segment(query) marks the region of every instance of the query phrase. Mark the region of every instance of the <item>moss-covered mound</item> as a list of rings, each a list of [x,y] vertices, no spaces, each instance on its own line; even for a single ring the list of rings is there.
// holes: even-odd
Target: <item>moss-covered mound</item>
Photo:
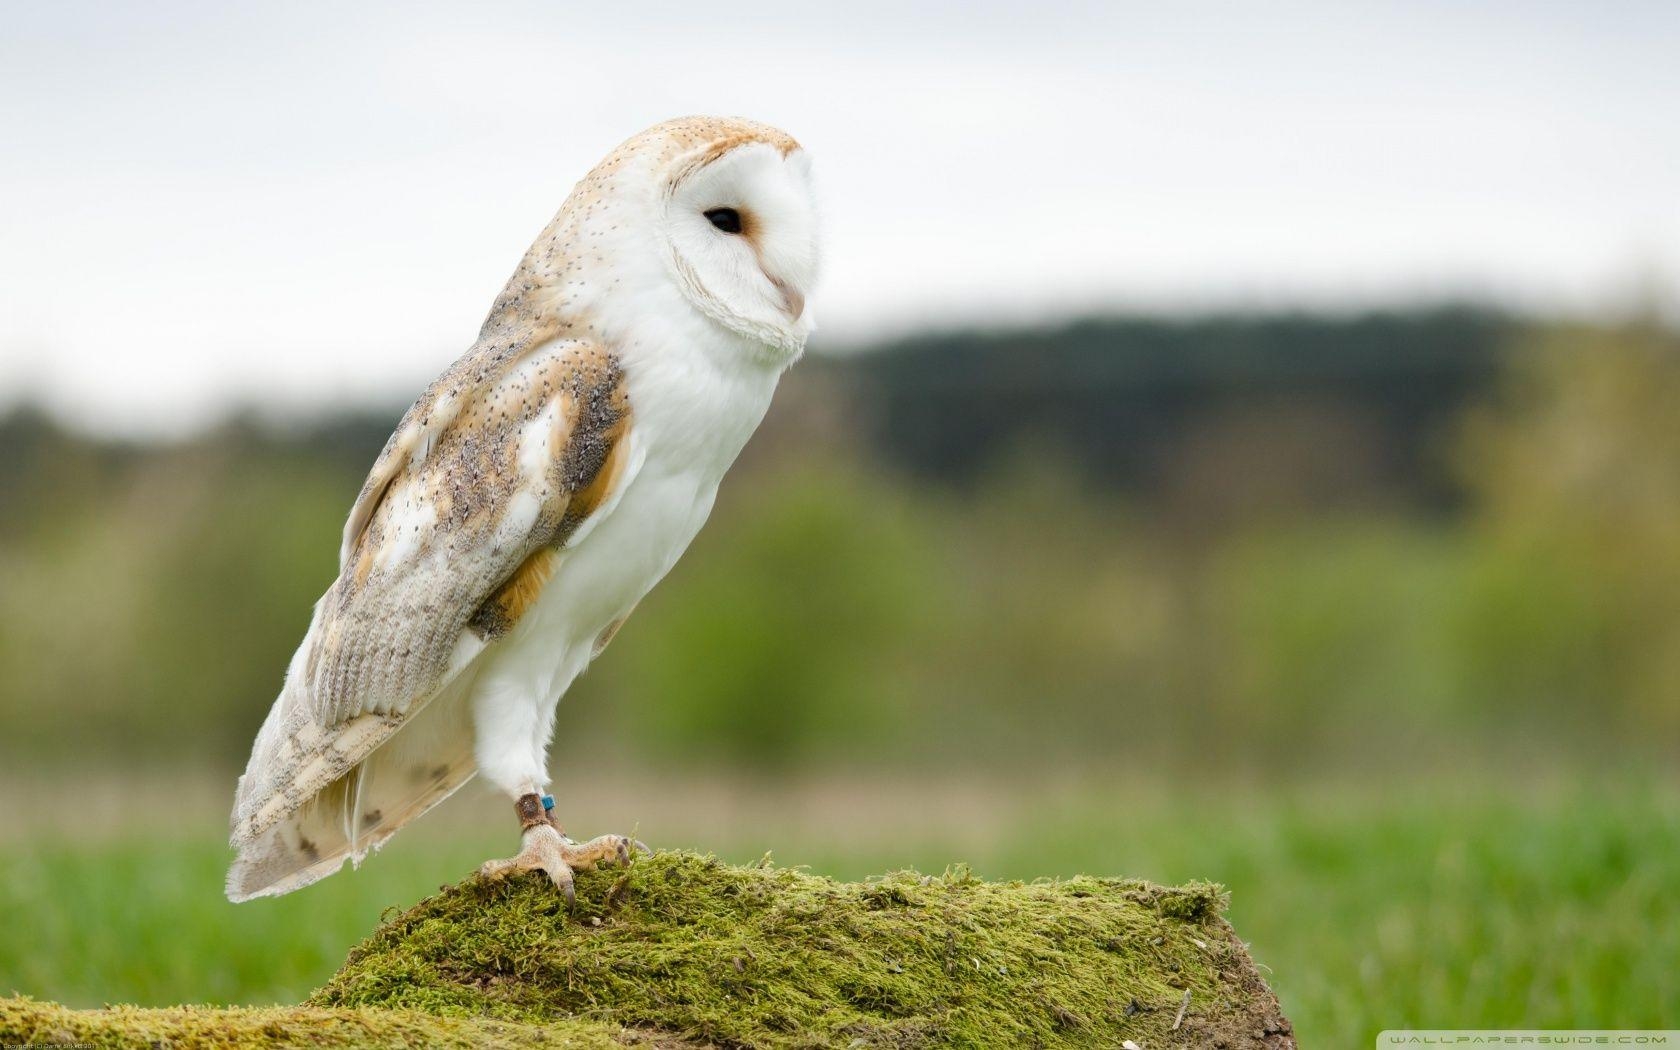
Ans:
[[[546,880],[467,881],[390,920],[352,952],[344,968],[309,1001],[315,1007],[373,1007],[540,1026],[570,1019],[725,1046],[1118,1046],[1128,1039],[1147,1050],[1175,1046],[1292,1047],[1288,1023],[1222,914],[1225,901],[1217,887],[1201,884],[1171,890],[1136,881],[1084,878],[1052,883],[988,883],[961,873],[932,878],[903,872],[864,884],[844,884],[791,870],[734,867],[691,853],[662,853],[626,869],[580,875],[576,908],[568,913]]]
[[[0,999],[0,1043],[191,1048],[272,1046],[613,1047],[1135,1046],[1147,1050],[1175,1047],[1294,1047],[1288,1023],[1221,913],[1226,901],[1217,887],[1199,883],[1173,890],[1134,881],[1086,878],[1029,884],[984,882],[961,872],[933,878],[903,872],[864,884],[844,884],[790,870],[733,867],[692,853],[661,853],[630,868],[580,874],[576,909],[568,913],[545,877],[464,882],[389,920],[353,951],[342,970],[303,1007],[72,1010],[27,999]]]

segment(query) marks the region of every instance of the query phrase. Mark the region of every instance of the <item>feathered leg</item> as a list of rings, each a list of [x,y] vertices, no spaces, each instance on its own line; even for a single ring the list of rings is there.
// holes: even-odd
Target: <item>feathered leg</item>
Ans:
[[[629,864],[631,850],[647,848],[622,835],[605,835],[580,844],[567,838],[547,807],[553,804],[541,794],[546,781],[547,752],[552,733],[554,704],[533,703],[530,697],[537,691],[517,679],[507,680],[492,677],[476,696],[475,715],[476,750],[484,776],[509,794],[521,824],[522,850],[512,858],[488,861],[480,869],[485,876],[495,878],[541,869],[565,895],[569,904],[575,900],[573,870],[588,870],[601,863]]]

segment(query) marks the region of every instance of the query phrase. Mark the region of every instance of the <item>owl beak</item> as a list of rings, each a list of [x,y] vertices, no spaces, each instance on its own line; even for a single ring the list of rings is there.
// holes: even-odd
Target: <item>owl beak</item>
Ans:
[[[785,310],[792,321],[798,321],[805,311],[805,295],[790,283],[780,278],[770,277],[771,282],[782,295]]]

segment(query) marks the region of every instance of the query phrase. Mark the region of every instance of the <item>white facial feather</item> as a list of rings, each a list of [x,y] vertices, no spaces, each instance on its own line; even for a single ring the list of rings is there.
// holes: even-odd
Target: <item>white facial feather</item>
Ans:
[[[785,156],[770,144],[754,143],[735,149],[669,188],[661,221],[673,272],[692,304],[725,326],[792,358],[798,356],[813,325],[803,301],[817,276],[815,208],[806,158],[798,149]],[[719,208],[735,209],[745,226],[741,234],[722,232],[707,217],[707,212]]]

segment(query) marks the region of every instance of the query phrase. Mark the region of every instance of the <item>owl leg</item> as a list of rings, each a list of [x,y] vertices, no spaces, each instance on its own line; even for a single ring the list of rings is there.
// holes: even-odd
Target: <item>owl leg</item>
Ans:
[[[641,845],[624,836],[605,835],[580,844],[567,839],[544,807],[545,799],[532,792],[520,796],[514,805],[522,826],[522,850],[512,858],[488,861],[480,870],[484,876],[495,878],[536,870],[544,871],[553,883],[566,897],[569,904],[575,902],[574,871],[591,869],[602,862],[624,866],[629,864],[632,850]]]
[[[552,799],[543,794],[547,781],[547,749],[552,736],[555,703],[534,703],[530,697],[541,694],[519,679],[491,679],[482,683],[475,700],[475,752],[480,772],[512,798],[521,825],[522,849],[515,857],[486,862],[480,872],[494,878],[541,869],[571,903],[575,898],[573,871],[590,869],[601,863],[628,864],[632,850],[647,848],[622,835],[605,835],[580,844],[568,839],[552,813]]]

